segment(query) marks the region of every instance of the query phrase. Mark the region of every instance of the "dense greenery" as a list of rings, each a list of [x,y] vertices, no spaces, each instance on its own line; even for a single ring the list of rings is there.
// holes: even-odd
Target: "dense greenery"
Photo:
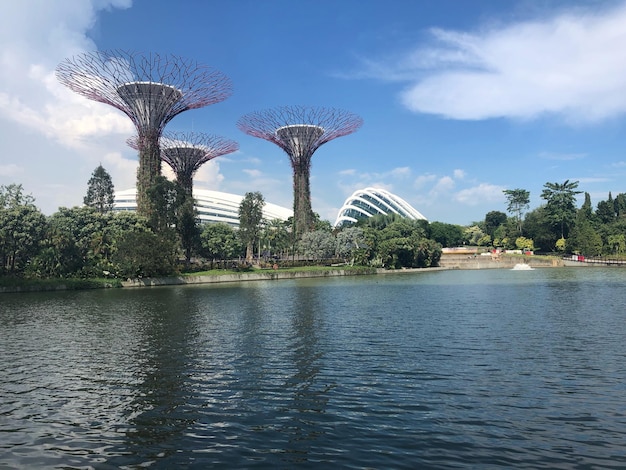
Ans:
[[[114,202],[114,186],[111,177],[101,164],[94,171],[88,183],[88,190],[83,202],[87,206],[95,208],[98,212],[103,213],[109,212],[113,208]]]
[[[315,214],[314,229],[295,240],[292,221],[262,220],[263,196],[259,193],[248,193],[240,206],[241,226],[239,230],[225,224],[199,225],[192,201],[178,185],[158,177],[148,192],[155,209],[148,218],[133,212],[106,211],[107,204],[92,203],[83,207],[63,208],[47,217],[36,207],[33,197],[25,194],[21,185],[0,186],[0,275],[5,279],[74,279],[123,278],[170,275],[184,269],[247,269],[252,264],[268,267],[278,263],[282,266],[341,263],[355,266],[397,268],[437,266],[442,255],[442,247],[467,246],[581,254],[587,256],[623,256],[626,252],[626,193],[597,202],[595,211],[588,193],[579,209],[575,206],[578,182],[546,183],[541,196],[547,203],[525,213],[529,192],[520,189],[505,191],[510,216],[498,210],[489,211],[483,220],[466,227],[439,222],[413,221],[393,214],[362,219],[352,225],[335,228]],[[105,178],[102,171],[96,171],[89,183]]]

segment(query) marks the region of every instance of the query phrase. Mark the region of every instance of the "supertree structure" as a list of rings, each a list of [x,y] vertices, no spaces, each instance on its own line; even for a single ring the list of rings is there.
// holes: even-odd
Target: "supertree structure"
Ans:
[[[216,70],[193,61],[170,55],[145,54],[116,50],[104,52],[100,51],[81,54],[65,60],[57,66],[56,74],[59,81],[75,92],[89,99],[108,104],[125,113],[136,127],[139,156],[139,166],[137,174],[137,198],[138,212],[148,216],[152,210],[147,191],[160,173],[161,163],[159,140],[166,124],[177,115],[186,110],[199,108],[225,100],[232,94],[232,86],[228,77]]]
[[[360,117],[347,111],[330,108],[298,106],[287,106],[251,113],[240,118],[237,123],[240,130],[249,135],[273,142],[288,154],[293,171],[294,207],[294,231],[297,237],[310,230],[314,217],[311,205],[310,188],[310,176],[311,160],[314,153],[320,146],[336,138],[355,132],[364,123]]]
[[[178,183],[185,191],[187,195],[192,196],[193,178],[198,169],[207,162],[217,157],[237,151],[239,147],[237,142],[218,136],[195,132],[164,132],[160,139],[160,145],[161,159],[171,167]],[[127,140],[128,145],[133,148],[139,150],[139,138],[135,136]]]

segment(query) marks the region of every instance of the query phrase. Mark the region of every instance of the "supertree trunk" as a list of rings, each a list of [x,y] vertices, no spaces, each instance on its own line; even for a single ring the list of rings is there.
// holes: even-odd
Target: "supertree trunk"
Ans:
[[[293,229],[297,238],[311,229],[314,217],[313,214],[310,193],[310,165],[305,162],[301,162],[298,164],[293,164],[293,171],[294,201],[294,222]]]
[[[148,134],[138,137],[141,143],[138,148],[139,154],[139,165],[137,171],[137,212],[150,218],[154,209],[150,201],[148,194],[149,189],[155,184],[157,176],[161,175],[161,160],[159,142],[159,136],[154,133],[145,133]]]
[[[320,146],[336,138],[353,133],[362,125],[362,118],[345,111],[334,109],[297,106],[290,106],[251,113],[240,118],[237,124],[240,130],[249,135],[269,141],[277,145],[285,151],[289,157],[293,169],[294,187],[294,232],[297,238],[312,229],[313,217],[309,186],[310,164],[313,155]]]

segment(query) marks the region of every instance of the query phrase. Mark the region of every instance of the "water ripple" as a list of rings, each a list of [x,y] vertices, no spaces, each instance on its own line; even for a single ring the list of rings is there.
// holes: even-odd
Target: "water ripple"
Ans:
[[[626,319],[623,314],[625,271],[579,270],[534,270],[530,276],[499,272],[450,272],[394,276],[147,289],[28,294],[2,297],[0,352],[0,468],[320,468],[623,468],[626,463],[626,413],[623,406],[626,347]]]

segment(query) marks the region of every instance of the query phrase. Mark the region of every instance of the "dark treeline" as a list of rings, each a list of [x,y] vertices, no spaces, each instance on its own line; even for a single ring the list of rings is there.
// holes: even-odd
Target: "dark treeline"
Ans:
[[[112,277],[164,276],[182,271],[215,268],[243,268],[253,263],[259,265],[343,262],[348,264],[391,268],[437,266],[444,247],[461,246],[529,250],[547,253],[620,256],[626,249],[626,194],[610,195],[593,207],[588,193],[580,209],[575,206],[578,182],[547,183],[541,197],[547,202],[527,213],[529,194],[523,190],[507,190],[508,212],[489,211],[483,220],[466,227],[439,222],[415,221],[393,215],[377,216],[360,220],[355,224],[333,229],[330,223],[317,217],[311,229],[298,240],[293,239],[291,221],[265,221],[259,216],[264,202],[260,193],[247,193],[240,207],[241,226],[238,230],[224,223],[200,225],[191,201],[181,194],[176,185],[162,178],[153,188],[151,196],[159,208],[150,220],[133,212],[112,211],[112,188],[105,173],[90,183],[84,206],[61,209],[47,217],[38,209],[32,196],[25,194],[21,185],[0,186],[0,275],[29,278]]]

